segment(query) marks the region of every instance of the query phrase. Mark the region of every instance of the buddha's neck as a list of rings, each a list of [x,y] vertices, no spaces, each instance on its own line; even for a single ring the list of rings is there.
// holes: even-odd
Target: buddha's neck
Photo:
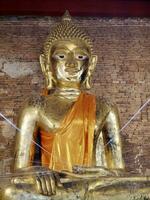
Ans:
[[[58,83],[55,91],[55,94],[61,98],[63,98],[71,100],[76,100],[80,94],[81,92],[80,88],[80,84],[71,82],[60,82],[62,83]]]

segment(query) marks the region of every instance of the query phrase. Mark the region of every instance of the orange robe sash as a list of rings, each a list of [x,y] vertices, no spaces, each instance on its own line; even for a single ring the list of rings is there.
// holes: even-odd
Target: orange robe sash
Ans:
[[[46,149],[50,154],[49,156],[45,151],[42,150],[42,154],[41,161],[43,166],[47,166],[51,169],[59,171],[64,170],[72,171],[72,167],[76,165],[83,166],[92,166],[93,148],[94,131],[95,125],[95,108],[96,110],[95,96],[85,93],[81,93],[78,99],[67,114],[61,123],[60,127],[56,133],[47,133],[41,130],[41,143],[42,147]]]

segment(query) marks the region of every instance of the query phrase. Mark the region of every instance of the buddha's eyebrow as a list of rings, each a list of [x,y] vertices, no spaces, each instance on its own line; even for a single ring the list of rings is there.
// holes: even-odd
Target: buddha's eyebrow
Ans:
[[[58,53],[62,51],[66,51],[71,52],[71,51],[78,52],[88,55],[89,55],[89,53],[87,49],[83,48],[82,49],[79,47],[77,47],[71,50],[68,48],[64,46],[58,46],[53,50],[53,54],[55,51],[55,53],[59,52]]]
[[[55,49],[54,48],[53,53],[57,53],[58,51],[58,53],[64,51],[70,51],[68,48],[64,47],[60,47]]]
[[[75,52],[79,52],[83,53],[87,55],[89,55],[89,53],[87,49],[83,48],[82,49],[78,47],[74,49]]]

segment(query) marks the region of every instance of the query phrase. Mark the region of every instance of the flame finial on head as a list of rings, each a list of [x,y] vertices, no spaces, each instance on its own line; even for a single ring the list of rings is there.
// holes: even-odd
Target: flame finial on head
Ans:
[[[70,14],[68,10],[67,9],[62,17],[62,21],[71,21],[72,19]]]

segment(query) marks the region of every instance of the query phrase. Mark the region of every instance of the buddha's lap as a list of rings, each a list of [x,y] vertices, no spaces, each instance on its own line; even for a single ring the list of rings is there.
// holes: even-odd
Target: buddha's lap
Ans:
[[[48,196],[42,195],[37,193],[34,188],[29,185],[25,184],[15,185],[9,185],[3,189],[2,196],[1,200],[52,200],[50,199],[57,200],[61,200],[63,195],[63,200],[77,199],[81,199],[86,196],[88,200],[92,199],[97,200],[101,199],[102,200],[122,200],[135,199],[146,200],[150,199],[150,184],[147,185],[147,186],[142,183],[130,183],[130,185],[127,181],[127,183],[119,185],[109,185],[105,187],[100,187],[95,191],[86,191],[85,187],[83,187],[79,190],[80,187],[75,187],[61,190],[62,189],[57,188],[56,193],[56,195]]]

